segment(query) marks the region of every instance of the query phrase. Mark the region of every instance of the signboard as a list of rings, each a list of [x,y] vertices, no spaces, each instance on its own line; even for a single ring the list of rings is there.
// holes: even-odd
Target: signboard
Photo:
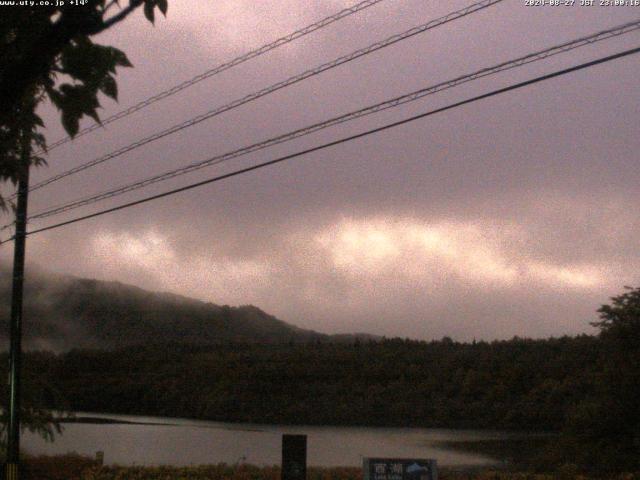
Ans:
[[[282,440],[282,463],[281,480],[306,480],[306,461],[307,439],[307,435],[283,435]]]
[[[364,458],[363,462],[364,480],[437,480],[437,464],[435,459],[406,459],[374,458]]]

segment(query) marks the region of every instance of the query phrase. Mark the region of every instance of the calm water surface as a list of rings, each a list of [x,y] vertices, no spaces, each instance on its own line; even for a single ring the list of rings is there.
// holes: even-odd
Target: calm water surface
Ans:
[[[85,416],[141,423],[137,424],[108,424],[74,423],[65,424],[62,436],[57,437],[54,443],[47,443],[34,434],[25,433],[22,443],[25,450],[34,454],[58,454],[73,452],[93,456],[96,451],[104,451],[105,463],[125,465],[192,465],[220,463],[246,463],[258,465],[275,465],[281,462],[281,434],[306,434],[308,438],[308,464],[316,466],[362,466],[362,457],[403,457],[436,458],[440,465],[459,466],[474,466],[495,463],[491,458],[455,451],[437,446],[437,442],[509,438],[508,433],[462,430],[391,428],[293,426],[237,424],[166,418],[117,415],[77,414],[78,418]]]

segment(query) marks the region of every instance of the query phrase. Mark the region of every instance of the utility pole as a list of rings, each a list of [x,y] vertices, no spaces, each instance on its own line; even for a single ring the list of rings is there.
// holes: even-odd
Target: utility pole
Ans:
[[[22,142],[21,163],[18,182],[17,200],[16,211],[12,295],[10,329],[10,361],[9,384],[9,413],[7,454],[5,476],[5,480],[19,480],[20,440],[20,416],[22,336],[22,312],[24,277],[27,207],[29,184],[29,169],[31,150],[31,139],[28,133],[24,133]]]

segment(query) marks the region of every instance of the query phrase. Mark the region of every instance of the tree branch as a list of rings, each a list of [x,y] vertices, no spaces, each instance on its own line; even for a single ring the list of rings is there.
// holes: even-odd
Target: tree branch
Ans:
[[[115,5],[118,5],[119,7],[119,3],[118,0],[112,0],[104,7],[103,12],[104,13],[105,13]]]
[[[103,21],[101,24],[82,30],[82,33],[86,35],[94,35],[99,33],[107,29],[123,20],[131,13],[141,5],[144,3],[144,0],[131,0],[129,5],[123,9],[117,14]]]

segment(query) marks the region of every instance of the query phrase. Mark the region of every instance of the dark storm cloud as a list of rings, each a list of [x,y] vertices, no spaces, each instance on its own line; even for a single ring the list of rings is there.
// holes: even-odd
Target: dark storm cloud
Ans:
[[[31,261],[55,270],[124,281],[223,303],[253,303],[295,324],[329,332],[356,331],[427,338],[449,335],[462,339],[554,335],[587,331],[595,309],[626,284],[638,284],[638,222],[631,207],[639,201],[637,58],[632,57],[478,103],[368,138],[207,187],[32,238],[28,249]],[[311,123],[633,19],[638,8],[528,8],[519,0],[510,1],[424,34],[257,101],[33,194],[32,211],[198,160]],[[173,2],[168,19],[151,28],[139,18],[103,38],[127,51],[136,68],[120,74],[121,106],[126,106],[351,3],[347,2],[245,1],[203,2]],[[52,152],[49,169],[36,172],[41,179],[367,44],[471,3],[388,0],[362,14],[203,83],[139,114]],[[537,75],[636,45],[640,37],[635,33],[448,91],[383,114],[334,128],[215,169],[201,171],[146,190],[156,192],[353,133]],[[61,133],[54,112],[47,112],[51,141]],[[103,205],[107,206],[142,195],[138,192]],[[118,109],[107,104],[105,115]]]

